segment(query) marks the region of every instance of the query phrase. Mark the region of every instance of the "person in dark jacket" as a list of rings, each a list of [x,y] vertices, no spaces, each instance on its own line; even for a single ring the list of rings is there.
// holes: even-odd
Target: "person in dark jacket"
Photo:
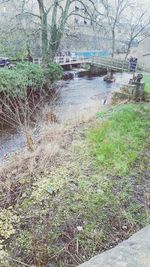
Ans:
[[[133,59],[132,55],[129,60],[129,70],[132,71]]]
[[[137,63],[137,58],[133,58],[132,55],[129,60],[129,67],[130,71],[135,72],[136,71]]]
[[[137,65],[137,58],[134,58],[133,60],[132,67],[134,72],[135,72]]]

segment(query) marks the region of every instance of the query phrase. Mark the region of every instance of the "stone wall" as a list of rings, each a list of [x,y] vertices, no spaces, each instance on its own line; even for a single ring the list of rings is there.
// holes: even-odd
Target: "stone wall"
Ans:
[[[124,86],[118,90],[114,91],[112,95],[112,99],[111,103],[114,104],[116,104],[120,102],[121,101],[127,100],[130,101],[148,101],[148,96],[145,95],[147,94],[144,94],[145,83],[132,83],[134,84],[129,84]]]
[[[79,267],[150,267],[150,226],[147,226],[132,236],[132,237],[125,241],[120,244],[114,248],[99,255],[93,258],[89,261],[85,263],[78,266]]]

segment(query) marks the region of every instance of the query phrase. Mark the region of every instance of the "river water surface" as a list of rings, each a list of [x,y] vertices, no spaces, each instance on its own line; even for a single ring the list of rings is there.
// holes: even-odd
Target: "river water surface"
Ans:
[[[95,104],[103,105],[105,99],[107,101],[112,91],[118,88],[124,84],[128,82],[132,75],[125,73],[115,73],[116,83],[107,83],[103,81],[103,77],[85,77],[79,78],[76,74],[73,80],[64,81],[60,81],[58,84],[57,96],[53,103],[53,109],[57,117],[58,121],[62,122],[71,119],[76,118],[81,113],[87,112],[91,107]],[[22,133],[16,130],[5,126],[0,128],[0,162],[4,161],[7,157],[8,154],[12,154],[12,156],[14,152],[21,150],[25,146],[25,142]]]

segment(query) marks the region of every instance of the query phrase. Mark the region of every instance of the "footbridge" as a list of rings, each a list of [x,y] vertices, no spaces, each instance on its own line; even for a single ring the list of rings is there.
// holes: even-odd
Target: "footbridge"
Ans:
[[[72,67],[78,65],[88,64],[92,66],[96,66],[100,68],[110,69],[116,71],[121,71],[130,72],[129,60],[124,60],[108,57],[102,57],[98,56],[90,57],[90,58],[74,56],[74,57],[63,56],[61,57],[55,57],[53,61],[63,67],[71,65]],[[34,59],[34,63],[40,64],[40,59]],[[137,70],[143,70],[143,68],[137,64],[136,69]]]
[[[92,65],[97,66],[101,68],[112,69],[110,70],[119,71],[124,71],[129,72],[130,70],[129,61],[121,60],[113,58],[99,57],[93,57],[89,59],[88,63]]]
[[[122,60],[114,58],[108,57],[104,57],[96,56],[94,57],[87,58],[83,57],[56,57],[54,60],[55,62],[59,64],[63,67],[64,66],[70,65],[87,64],[95,66],[102,68],[110,69],[116,71],[123,71],[130,72],[129,60]],[[138,66],[135,67],[138,68]]]

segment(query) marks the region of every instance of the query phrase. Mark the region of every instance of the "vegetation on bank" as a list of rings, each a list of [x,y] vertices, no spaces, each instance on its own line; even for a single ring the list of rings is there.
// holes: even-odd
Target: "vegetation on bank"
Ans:
[[[0,117],[1,123],[6,123],[12,127],[19,129],[23,133],[26,144],[27,149],[33,152],[34,148],[34,141],[33,132],[37,126],[37,122],[39,118],[39,114],[43,105],[44,101],[52,88],[52,84],[56,81],[60,79],[62,75],[62,70],[60,66],[54,63],[49,63],[44,69],[42,66],[26,62],[22,62],[17,64],[13,69],[0,69]]]
[[[149,135],[150,127],[150,109],[149,104],[143,103],[139,104],[130,104],[116,107],[99,114],[97,120],[72,130],[71,134],[66,130],[61,149],[55,160],[51,158],[49,162],[45,163],[46,167],[41,169],[40,174],[36,169],[19,175],[17,170],[16,175],[13,171],[12,177],[6,175],[2,175],[1,180],[1,199],[0,234],[1,238],[0,249],[0,255],[1,265],[7,267],[30,266],[46,267],[50,265],[54,267],[66,266],[65,267],[75,266],[102,251],[114,246],[120,241],[128,237],[135,231],[144,226],[149,222],[150,216],[148,208],[149,202],[149,189],[148,170],[150,157],[148,152],[150,139]],[[67,145],[64,140],[74,140]],[[36,158],[40,166],[40,159]]]
[[[114,112],[110,111],[110,115],[104,112],[98,113],[98,117],[102,118],[102,122],[89,132],[88,136],[91,143],[91,149],[97,165],[104,171],[112,174],[122,176],[127,174],[138,156],[139,152],[143,148],[145,141],[146,136],[148,135],[150,123],[148,120],[149,109],[146,105],[136,106],[131,104],[119,109],[117,108]],[[105,120],[105,116],[110,116],[109,120]],[[145,118],[143,120],[143,114],[145,114]]]
[[[150,75],[146,75],[144,76],[145,88],[145,92],[150,93]]]
[[[60,79],[62,75],[62,71],[60,66],[54,63],[49,63],[46,68],[42,68],[40,65],[23,62],[24,63],[18,63],[15,68],[11,69],[7,69],[3,68],[0,69],[0,93],[9,95],[10,96],[24,98],[29,89],[35,91],[40,91],[45,85],[50,88],[51,84]]]

